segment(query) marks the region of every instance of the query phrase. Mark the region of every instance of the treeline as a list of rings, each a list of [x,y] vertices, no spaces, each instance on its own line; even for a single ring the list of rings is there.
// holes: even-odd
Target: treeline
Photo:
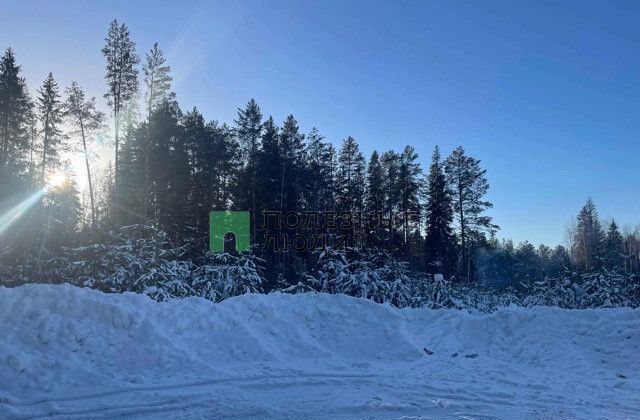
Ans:
[[[382,214],[393,223],[388,228],[368,223],[349,229],[326,226],[290,231],[280,225],[278,235],[347,237],[353,247],[373,253],[380,251],[394,260],[407,262],[412,271],[442,275],[454,281],[508,287],[573,271],[590,272],[604,269],[626,273],[638,273],[639,231],[621,233],[613,220],[604,230],[591,199],[579,214],[569,248],[514,244],[494,238],[498,227],[486,211],[493,206],[485,197],[490,187],[480,161],[460,147],[444,158],[436,145],[427,170],[421,169],[415,149],[409,145],[400,151],[374,151],[365,159],[355,138],[346,137],[338,149],[315,129],[303,134],[293,114],[280,123],[264,115],[254,99],[238,110],[233,124],[206,120],[196,107],[184,113],[171,89],[171,69],[157,43],[140,59],[126,26],[114,20],[108,29],[104,49],[107,110],[103,112],[76,81],[63,91],[50,72],[34,97],[29,92],[12,49],[7,49],[0,63],[0,205],[5,216],[0,221],[0,263],[7,267],[21,267],[21,275],[44,281],[42,267],[69,249],[107,242],[121,226],[144,225],[166,233],[181,251],[176,259],[198,259],[208,244],[210,210],[250,210],[252,215],[251,232],[254,254],[260,258],[267,289],[302,284],[319,263],[319,254],[309,249],[276,252],[265,246],[265,236],[273,231],[262,223],[262,212],[296,213],[328,211],[345,214]],[[87,197],[81,197],[74,176],[58,177],[60,173],[70,174],[69,164],[64,158],[70,150],[82,152],[87,175]],[[107,139],[113,147],[113,163],[100,170],[91,156],[92,144]],[[160,247],[150,257],[159,261]]]

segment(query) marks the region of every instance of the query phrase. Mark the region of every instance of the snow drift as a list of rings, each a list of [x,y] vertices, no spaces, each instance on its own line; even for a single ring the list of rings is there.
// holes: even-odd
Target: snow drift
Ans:
[[[432,415],[439,417],[471,415],[523,416],[640,417],[640,309],[566,310],[546,307],[530,308],[509,307],[487,314],[450,310],[401,309],[340,295],[314,294],[246,295],[215,303],[196,297],[159,303],[137,293],[109,294],[67,285],[27,285],[16,288],[0,288],[0,416],[85,413],[80,417],[92,417],[86,409],[93,404],[87,393],[103,400],[103,413],[145,415],[145,411],[108,412],[114,408],[105,391],[141,392],[150,384],[165,384],[164,394],[175,384],[196,384],[221,387],[235,379],[255,378],[263,389],[259,391],[227,389],[223,393],[242,399],[244,405],[231,401],[226,414],[258,413],[255,417],[279,417],[291,412],[268,405],[280,398],[302,398],[295,408],[300,416],[321,417],[338,417]],[[321,383],[334,391],[318,391],[319,395],[334,395],[331,401],[304,400],[315,391],[296,392],[309,384],[290,383],[286,393],[277,394],[283,383],[269,385],[275,377],[326,378]],[[353,386],[353,398],[346,402],[341,391]],[[381,400],[371,400],[374,386]],[[139,407],[139,392],[130,407]],[[81,406],[84,411],[64,411]],[[260,377],[271,378],[271,382],[260,382]],[[349,374],[362,379],[346,380]],[[212,412],[197,412],[208,417]]]

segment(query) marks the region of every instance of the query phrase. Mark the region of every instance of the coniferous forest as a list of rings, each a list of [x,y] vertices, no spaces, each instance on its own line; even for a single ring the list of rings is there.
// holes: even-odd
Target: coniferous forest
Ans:
[[[103,92],[86,92],[81,80],[61,87],[50,72],[35,90],[29,89],[20,65],[21,52],[6,48],[0,62],[0,285],[15,286],[30,282],[69,283],[112,292],[137,291],[159,300],[175,297],[200,296],[216,301],[247,292],[318,292],[341,293],[402,306],[464,307],[481,308],[511,303],[556,305],[568,308],[640,305],[640,228],[600,219],[595,202],[588,197],[569,230],[567,245],[552,247],[497,239],[500,221],[490,217],[489,178],[480,156],[470,156],[462,145],[446,156],[434,143],[428,166],[422,167],[412,144],[400,150],[376,150],[365,157],[356,138],[326,139],[321,128],[302,133],[294,114],[278,122],[253,99],[238,108],[234,121],[218,121],[194,108],[181,108],[172,89],[171,66],[157,42],[146,52],[139,50],[126,25],[114,19],[107,31],[101,55],[105,64]],[[209,253],[209,212],[213,210],[251,211],[251,253]],[[82,155],[85,174],[73,173],[69,153]],[[109,148],[109,155],[92,153],[96,143]],[[103,94],[108,107],[101,110],[94,97]],[[266,223],[265,213],[279,214],[277,223]]]

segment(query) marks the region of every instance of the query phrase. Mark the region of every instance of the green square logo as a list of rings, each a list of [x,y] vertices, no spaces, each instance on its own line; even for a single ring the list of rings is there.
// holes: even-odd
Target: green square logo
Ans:
[[[210,211],[210,252],[225,252],[225,239],[231,233],[235,238],[236,252],[246,252],[250,251],[250,213],[247,211]]]

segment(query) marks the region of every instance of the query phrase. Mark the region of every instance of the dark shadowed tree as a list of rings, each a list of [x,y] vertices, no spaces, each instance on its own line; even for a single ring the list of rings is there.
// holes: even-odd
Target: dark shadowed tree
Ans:
[[[251,234],[255,241],[258,217],[257,212],[257,191],[258,161],[261,147],[260,140],[262,129],[262,114],[260,108],[253,98],[247,104],[244,109],[240,108],[237,111],[237,115],[235,132],[240,149],[236,186],[234,193],[234,202],[239,209],[251,209]]]
[[[451,192],[454,211],[460,241],[461,261],[461,275],[469,281],[472,277],[472,251],[478,243],[482,242],[485,233],[493,234],[499,227],[492,222],[492,218],[483,213],[494,205],[483,199],[490,187],[486,178],[486,171],[480,167],[480,160],[467,156],[464,149],[460,146],[454,150],[445,162],[445,171],[449,188]]]
[[[407,145],[399,156],[398,174],[397,187],[400,200],[399,201],[400,222],[402,227],[403,241],[406,246],[408,242],[409,235],[416,232],[419,220],[420,208],[419,198],[421,169],[418,160],[418,156],[412,146]]]
[[[425,193],[425,249],[426,269],[430,272],[437,272],[450,276],[453,270],[455,241],[452,228],[453,218],[453,211],[451,195],[447,185],[443,164],[437,145],[432,156],[432,160],[427,179]]]
[[[365,161],[360,151],[357,143],[353,137],[348,137],[344,140],[338,156],[338,169],[336,197],[337,205],[339,210],[347,212],[355,212],[363,210],[365,187]]]
[[[172,80],[170,67],[167,63],[163,53],[156,42],[151,49],[146,55],[143,70],[145,90],[146,124],[146,129],[147,137],[139,139],[140,143],[137,147],[141,155],[141,163],[143,172],[144,194],[146,198],[150,193],[150,149],[152,142],[151,136],[152,114],[163,102],[174,100],[175,96],[171,89],[171,84]],[[143,210],[144,217],[148,216],[147,200],[143,200]]]
[[[622,271],[624,268],[624,257],[625,253],[624,248],[624,239],[618,228],[615,220],[612,220],[608,227],[604,247],[604,267],[610,270],[618,270]]]
[[[576,267],[586,271],[601,268],[603,263],[605,238],[605,234],[599,220],[597,209],[593,201],[590,196],[576,218],[576,224],[571,236],[571,251],[572,259]]]
[[[43,185],[48,174],[56,169],[60,163],[60,155],[63,144],[62,121],[64,111],[60,95],[57,84],[54,79],[52,73],[49,73],[42,86],[38,92],[37,105],[41,127],[42,147],[41,174],[41,180]]]
[[[32,106],[28,93],[25,80],[21,75],[21,68],[16,64],[14,52],[9,47],[0,60],[0,195],[0,200],[11,194],[18,192],[23,184],[24,178],[29,166],[29,159],[35,139],[34,133],[30,131],[30,127],[35,127],[35,115],[31,112]]]

